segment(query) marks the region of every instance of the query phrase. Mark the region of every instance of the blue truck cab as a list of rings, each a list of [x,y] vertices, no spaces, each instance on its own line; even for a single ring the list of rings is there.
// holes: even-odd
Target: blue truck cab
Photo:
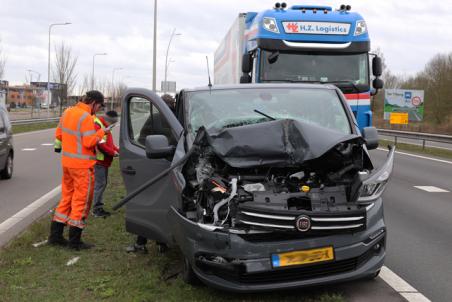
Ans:
[[[274,8],[260,12],[250,12],[240,14],[215,53],[215,84],[246,83],[298,82],[311,83],[327,83],[336,85],[344,94],[354,114],[360,129],[372,126],[372,113],[370,103],[371,96],[384,86],[381,77],[381,58],[374,56],[370,65],[370,39],[365,19],[358,13],[352,12],[350,6],[343,5],[334,11],[330,6],[307,5],[295,5],[288,8],[285,3],[276,3]],[[370,69],[372,65],[374,79],[371,84]]]

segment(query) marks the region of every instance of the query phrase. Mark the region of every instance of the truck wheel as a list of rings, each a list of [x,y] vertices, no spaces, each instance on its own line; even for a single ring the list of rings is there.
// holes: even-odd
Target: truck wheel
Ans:
[[[3,179],[9,179],[12,177],[13,171],[13,157],[12,153],[10,153],[7,158],[5,166],[3,170],[1,171],[0,176]]]
[[[201,282],[194,272],[192,267],[187,257],[184,257],[184,261],[183,268],[181,275],[183,281],[188,284],[194,286],[198,286],[202,284]]]

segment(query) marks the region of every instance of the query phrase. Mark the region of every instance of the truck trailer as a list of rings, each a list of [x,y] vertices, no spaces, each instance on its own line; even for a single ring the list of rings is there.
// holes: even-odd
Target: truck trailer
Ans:
[[[362,15],[351,11],[351,6],[343,5],[334,11],[330,6],[308,5],[295,5],[288,8],[285,3],[276,3],[272,9],[259,12],[240,13],[214,54],[214,84],[221,84],[290,82],[295,83],[314,83],[335,84],[344,94],[361,130],[372,125],[372,113],[369,99],[384,86],[380,78],[382,71],[381,60],[378,56],[370,54],[370,40],[366,23]],[[374,78],[371,84],[370,69],[371,65]]]

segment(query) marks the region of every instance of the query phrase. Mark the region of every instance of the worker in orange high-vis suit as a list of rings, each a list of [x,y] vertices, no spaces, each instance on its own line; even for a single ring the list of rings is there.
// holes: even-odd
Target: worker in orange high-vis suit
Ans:
[[[66,246],[78,250],[92,248],[92,244],[82,242],[81,237],[91,205],[94,189],[94,166],[96,162],[96,146],[109,131],[108,128],[96,130],[93,115],[104,106],[104,96],[98,91],[93,90],[86,93],[76,105],[65,110],[56,131],[55,150],[61,149],[63,174],[62,181],[62,195],[59,203],[55,210],[48,240],[48,244]],[[69,224],[69,241],[63,237],[64,226]]]

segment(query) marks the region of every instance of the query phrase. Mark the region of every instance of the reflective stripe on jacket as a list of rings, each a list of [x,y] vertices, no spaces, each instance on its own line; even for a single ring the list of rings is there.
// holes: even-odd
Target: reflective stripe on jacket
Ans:
[[[55,138],[61,141],[62,149],[62,166],[70,168],[88,168],[94,166],[96,162],[96,154],[95,147],[105,134],[104,130],[100,129],[96,132],[93,118],[90,113],[90,109],[89,105],[79,102],[76,106],[66,109],[56,130]]]
[[[104,153],[99,150],[99,148],[96,148],[96,159],[102,161],[106,158],[105,157]],[[100,119],[96,116],[94,116],[94,123],[98,125],[99,125],[100,129],[104,130],[105,128],[103,124]],[[102,139],[105,141],[107,140],[107,135],[104,135]]]

